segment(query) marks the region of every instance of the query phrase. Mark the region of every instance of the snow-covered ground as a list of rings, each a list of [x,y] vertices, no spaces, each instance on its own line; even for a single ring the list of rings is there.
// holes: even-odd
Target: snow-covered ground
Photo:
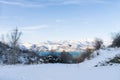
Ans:
[[[97,51],[101,54],[99,56],[95,56],[96,52],[94,54],[95,58],[94,58],[90,60],[86,60],[85,62],[78,64],[47,64],[31,65],[11,65],[13,66],[7,65],[1,65],[0,68],[0,80],[120,80],[120,66],[119,64],[115,64],[111,66],[102,66],[94,67],[94,65],[99,64],[97,63],[102,62],[108,60],[109,58],[113,58],[116,55],[120,54],[120,49],[118,48],[114,49],[108,49]]]
[[[120,80],[120,66],[115,66],[99,67],[89,67],[86,65],[77,64],[71,65],[73,64],[69,65],[71,64],[68,65],[64,64],[45,64],[47,65],[43,64],[45,65],[39,65],[23,66],[1,66],[0,69],[0,80]]]

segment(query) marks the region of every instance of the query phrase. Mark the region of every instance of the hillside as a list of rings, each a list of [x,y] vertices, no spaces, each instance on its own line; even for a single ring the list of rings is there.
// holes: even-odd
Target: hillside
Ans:
[[[78,64],[48,64],[30,65],[11,65],[13,66],[5,65],[1,65],[0,68],[0,80],[82,80],[80,79],[85,80],[120,80],[120,75],[119,77],[120,70],[120,66],[119,64],[111,63],[114,65],[105,64],[107,65],[98,65],[98,67],[94,67],[99,63],[104,63],[105,61],[109,61],[109,60],[114,58],[116,55],[120,55],[120,48],[107,48],[107,49],[96,51],[98,52],[94,52],[92,56],[94,56],[89,60],[87,60],[82,63]],[[99,55],[96,54],[99,53]]]

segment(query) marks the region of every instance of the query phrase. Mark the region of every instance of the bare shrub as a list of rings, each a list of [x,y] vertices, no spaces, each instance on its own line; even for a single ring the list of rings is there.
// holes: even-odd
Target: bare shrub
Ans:
[[[94,42],[94,46],[95,50],[98,50],[102,47],[103,43],[102,39],[96,38]]]
[[[113,37],[113,39],[111,47],[120,47],[120,32],[118,33],[116,33]]]
[[[90,59],[91,57],[91,53],[92,55],[93,50],[89,48],[86,48],[85,52],[81,53],[80,54],[78,57],[74,58],[74,63],[80,63],[84,61],[86,59]]]
[[[73,57],[69,52],[65,52],[64,49],[62,53],[61,51],[61,56],[60,56],[62,64],[63,63],[72,63],[73,61]]]

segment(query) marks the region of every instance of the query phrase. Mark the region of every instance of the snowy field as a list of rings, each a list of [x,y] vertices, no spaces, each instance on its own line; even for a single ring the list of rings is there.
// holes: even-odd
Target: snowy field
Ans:
[[[13,66],[7,65],[1,65],[0,68],[0,80],[120,80],[120,65],[116,64],[115,64],[111,66],[107,65],[108,66],[101,66],[95,67],[93,66],[99,63],[97,62],[101,62],[107,60],[109,59],[107,58],[111,58],[118,54],[120,54],[120,49],[108,49],[106,50],[100,50],[100,55],[90,60],[86,60],[85,62],[78,64],[47,64],[31,65],[11,65]],[[95,56],[95,53],[94,54]]]
[[[69,63],[69,65],[61,64],[45,64],[47,65],[43,64],[45,65],[39,65],[25,66],[21,66],[23,65],[19,66],[18,65],[16,66],[1,66],[0,69],[0,80],[120,80],[120,66],[115,66],[117,65],[112,66],[98,67],[92,67],[84,66],[81,64],[77,65],[79,64],[70,65]]]

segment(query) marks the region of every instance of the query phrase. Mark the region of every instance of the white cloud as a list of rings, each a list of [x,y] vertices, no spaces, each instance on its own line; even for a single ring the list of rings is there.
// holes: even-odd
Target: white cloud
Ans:
[[[0,1],[0,4],[12,5],[21,5],[23,4],[19,2],[15,2],[7,1]]]
[[[80,4],[82,2],[79,0],[72,0],[68,1],[64,1],[62,4],[66,5],[71,4]]]
[[[35,4],[31,3],[27,2],[29,3],[23,2],[11,1],[0,1],[0,4],[9,5],[19,6],[26,7],[43,7],[43,5],[41,4]]]
[[[0,3],[0,4],[9,5],[21,6],[28,7],[41,7],[52,6],[63,5],[67,5],[74,4],[75,5],[76,4],[77,5],[85,3],[104,3],[107,1],[103,0],[44,0],[46,1],[40,0],[33,0],[35,1],[31,0],[33,1],[18,0],[10,0],[12,1],[5,0],[1,0]]]
[[[35,26],[21,27],[16,27],[22,32],[29,32],[36,31],[48,28],[50,26],[46,25],[37,25],[39,26]],[[12,30],[16,28],[11,27],[7,27],[7,26],[0,25],[1,26],[0,29],[0,37],[2,34],[6,34],[4,35],[11,33]]]
[[[14,19],[17,19],[19,17],[17,16],[0,16],[0,20],[12,19],[10,18]]]
[[[104,3],[102,4],[107,3],[109,2],[105,0],[93,0],[94,3],[102,3],[100,4]]]
[[[41,25],[37,26],[33,26],[21,28],[23,31],[31,31],[40,30],[48,27],[48,25]]]

